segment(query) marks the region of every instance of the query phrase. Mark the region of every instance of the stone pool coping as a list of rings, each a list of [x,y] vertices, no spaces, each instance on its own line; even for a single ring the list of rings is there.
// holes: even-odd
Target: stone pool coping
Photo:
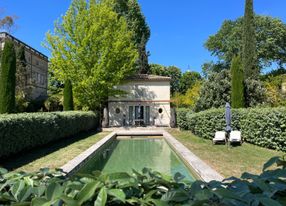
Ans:
[[[95,152],[99,149],[106,143],[114,139],[118,136],[162,136],[170,145],[170,146],[174,148],[176,152],[184,161],[189,167],[193,169],[197,176],[207,183],[213,180],[221,181],[225,178],[213,169],[203,161],[194,154],[187,148],[169,133],[163,130],[143,131],[142,130],[138,131],[134,130],[135,131],[119,131],[113,132],[102,139],[85,151],[60,168],[69,175],[75,172],[87,161],[92,157]]]

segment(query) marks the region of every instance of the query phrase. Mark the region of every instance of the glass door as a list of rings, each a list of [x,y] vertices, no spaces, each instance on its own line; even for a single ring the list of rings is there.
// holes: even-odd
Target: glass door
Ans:
[[[146,106],[145,115],[145,123],[146,125],[150,125],[150,106]]]
[[[144,122],[144,106],[135,106],[135,125],[137,126],[141,126]]]
[[[134,123],[134,108],[133,110],[134,107],[133,106],[129,106],[129,125],[131,125],[131,127]]]

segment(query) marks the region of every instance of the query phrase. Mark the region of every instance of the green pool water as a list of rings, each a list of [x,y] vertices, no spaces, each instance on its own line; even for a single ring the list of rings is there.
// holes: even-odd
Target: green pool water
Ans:
[[[131,173],[133,168],[134,169],[141,172],[144,167],[169,175],[173,175],[178,172],[184,175],[186,180],[192,181],[196,180],[190,171],[170,147],[163,138],[135,138],[133,139],[115,140],[107,146],[103,148],[80,169],[78,173],[90,173],[94,171],[99,170],[104,173],[125,172]]]

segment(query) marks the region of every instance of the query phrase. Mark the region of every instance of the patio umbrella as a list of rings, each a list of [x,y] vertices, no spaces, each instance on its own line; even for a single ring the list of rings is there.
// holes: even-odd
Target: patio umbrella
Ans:
[[[226,130],[225,128],[226,132],[230,133],[229,132],[232,130],[231,125],[231,107],[229,103],[226,103],[225,114],[226,126]]]

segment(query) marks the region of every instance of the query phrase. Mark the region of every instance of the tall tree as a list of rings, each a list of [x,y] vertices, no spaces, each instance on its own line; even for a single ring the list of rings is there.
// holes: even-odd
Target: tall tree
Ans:
[[[150,29],[147,23],[144,15],[141,10],[140,6],[137,0],[105,0],[106,3],[107,1],[119,15],[125,17],[128,25],[128,28],[133,31],[133,40],[138,50],[139,55],[138,53],[137,69],[138,73],[150,73],[150,68],[148,62],[148,57],[149,55],[146,49],[146,44],[147,44],[151,34]]]
[[[148,61],[148,55],[149,55],[147,51],[146,50],[146,40],[144,36],[143,37],[141,40],[141,42],[138,47],[138,51],[139,57],[137,63],[137,70],[139,74],[149,74],[150,72],[150,67]]]
[[[245,104],[244,101],[244,76],[243,69],[241,64],[241,60],[240,56],[235,56],[232,61],[231,68],[231,106],[234,108],[243,108]]]
[[[243,33],[243,46],[242,59],[245,77],[246,78],[250,78],[254,79],[258,78],[259,72],[259,70],[257,66],[256,45],[256,37],[254,16],[253,1],[254,0],[246,0],[245,3],[245,12],[244,16]]]
[[[73,0],[68,10],[61,20],[58,20],[53,33],[48,32],[46,37],[47,47],[52,51],[51,68],[54,72],[55,77],[60,81],[64,81],[66,79],[70,79],[73,83],[73,94],[81,106],[90,109],[95,109],[102,106],[106,101],[109,95],[114,93],[114,86],[120,84],[124,78],[134,72],[134,67],[138,54],[137,49],[133,42],[134,33],[128,27],[125,18],[118,16],[109,5],[103,2],[80,0]]]
[[[171,94],[173,95],[177,92],[179,92],[179,87],[181,76],[182,74],[180,69],[174,66],[172,66],[166,67],[161,65],[155,64],[151,64],[150,67],[150,73],[154,75],[166,76],[171,77]]]
[[[9,41],[6,41],[4,47],[1,58],[1,64],[0,85],[0,113],[11,113],[15,111],[15,95],[16,73],[16,56],[13,42]]]
[[[74,110],[73,95],[72,84],[71,80],[66,80],[64,84],[64,104],[63,102],[64,109],[65,111],[69,111]]]
[[[16,17],[14,16],[5,16],[4,18],[0,18],[0,30],[5,30],[3,31],[11,32],[11,30],[14,26],[15,25],[15,21]]]
[[[16,88],[16,94],[19,95],[25,95],[26,93],[26,83],[27,71],[26,66],[27,68],[27,63],[25,55],[25,50],[24,46],[21,46],[18,50],[17,56],[16,67],[16,83],[17,81]]]
[[[280,68],[285,67],[286,59],[286,24],[279,19],[268,16],[262,16],[256,15],[255,18],[256,41],[257,55],[256,63],[260,70],[271,65],[278,65],[277,69]],[[241,55],[243,48],[243,17],[233,20],[226,20],[216,34],[209,37],[204,46],[215,56],[219,58],[219,62],[214,62],[214,64],[206,64],[205,70],[212,70],[216,72],[224,68],[230,68],[230,66],[233,56]]]
[[[202,79],[201,75],[200,74],[200,73],[192,71],[186,71],[182,76],[180,79],[179,88],[179,92],[183,94],[185,94],[186,93],[188,89],[192,88],[194,84],[198,81]]]

